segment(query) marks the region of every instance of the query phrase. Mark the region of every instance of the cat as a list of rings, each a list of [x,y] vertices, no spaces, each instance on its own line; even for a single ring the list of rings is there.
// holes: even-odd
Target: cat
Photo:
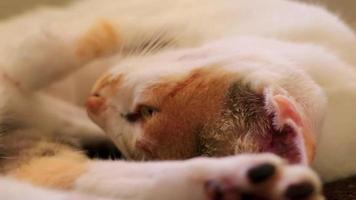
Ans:
[[[356,37],[353,31],[336,16],[319,6],[290,1],[273,0],[269,1],[240,1],[212,2],[198,1],[152,1],[125,3],[117,3],[116,17],[120,19],[118,24],[111,24],[112,29],[116,30],[122,42],[118,41],[121,51],[121,55],[128,51],[130,55],[127,59],[117,58],[117,63],[97,81],[87,102],[88,114],[111,138],[128,159],[139,160],[186,159],[201,155],[217,157],[249,152],[272,152],[294,163],[311,164],[326,182],[356,174],[356,160],[352,155],[356,144],[355,127],[352,122],[356,112],[352,106],[355,99],[356,61],[354,54],[356,46]],[[141,47],[133,42],[142,42],[144,52],[137,55],[131,55],[130,50],[136,51]],[[139,36],[132,36],[132,32],[145,33]],[[111,21],[105,21],[106,25],[110,26]],[[142,7],[148,8],[141,14]],[[140,20],[143,14],[145,20]],[[138,24],[131,24],[131,20]]]
[[[4,100],[2,150],[3,156],[17,159],[1,159],[2,173],[20,180],[26,180],[38,185],[113,198],[156,199],[217,199],[240,194],[227,189],[221,173],[235,178],[234,188],[272,199],[281,199],[283,195],[299,198],[311,195],[316,199],[320,198],[320,183],[307,166],[281,165],[284,176],[268,184],[257,185],[264,191],[272,187],[272,192],[256,192],[255,185],[245,181],[246,171],[255,167],[247,160],[257,160],[261,163],[280,163],[280,157],[264,154],[241,154],[250,153],[272,152],[294,164],[311,164],[325,182],[355,174],[355,161],[351,155],[355,141],[352,122],[354,89],[355,59],[352,54],[356,41],[353,31],[337,17],[319,6],[284,0],[192,1],[135,0],[129,1],[98,1],[88,0],[77,2],[66,8],[46,8],[9,20],[1,25],[1,63]],[[184,161],[155,162],[143,164],[118,161],[89,161],[76,148],[85,140],[95,141],[102,137],[100,130],[84,117],[83,110],[74,106],[87,95],[92,82],[103,72],[108,70],[95,85],[86,103],[89,115],[117,145],[127,159],[138,160],[186,159],[201,155],[216,157],[239,154],[231,158],[211,159],[203,158]],[[18,184],[40,196],[51,192],[6,180],[10,187]],[[202,182],[191,182],[193,175],[205,171]],[[79,88],[75,97],[69,95],[71,88]],[[157,183],[154,188],[147,178],[152,176]],[[69,76],[69,78],[47,88],[49,84]],[[70,198],[71,193],[61,193],[61,198]],[[44,166],[51,169],[43,174]],[[168,170],[161,177],[161,169]],[[4,195],[18,195],[10,191]],[[138,192],[137,184],[144,188]],[[174,193],[188,196],[172,196]],[[137,181],[132,175],[137,173]]]

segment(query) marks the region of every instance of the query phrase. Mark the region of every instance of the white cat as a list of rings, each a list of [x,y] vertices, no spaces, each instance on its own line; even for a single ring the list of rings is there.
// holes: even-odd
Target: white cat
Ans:
[[[0,62],[4,86],[2,91],[4,98],[2,120],[12,134],[5,134],[3,140],[5,156],[11,156],[13,152],[6,150],[20,138],[33,138],[62,133],[61,140],[73,144],[73,137],[81,139],[84,133],[89,133],[95,139],[100,131],[82,116],[81,110],[73,106],[87,95],[91,83],[102,72],[112,67],[95,85],[86,103],[90,116],[108,134],[128,159],[188,159],[199,155],[220,156],[252,152],[272,152],[294,163],[311,164],[326,182],[356,173],[356,160],[351,156],[356,142],[353,132],[356,128],[352,121],[355,114],[352,103],[355,98],[356,59],[352,55],[356,47],[356,38],[352,30],[336,17],[320,7],[291,1],[277,0],[259,1],[255,0],[193,1],[189,0],[171,1],[164,0],[100,1],[89,0],[79,2],[63,9],[46,8],[5,22],[0,26],[1,36]],[[137,199],[173,198],[170,192],[191,193],[184,199],[205,199],[201,189],[193,192],[192,188],[202,188],[202,183],[192,186],[186,182],[192,173],[198,173],[203,168],[190,168],[195,163],[206,164],[204,160],[147,164],[128,164],[121,162],[93,162],[83,171],[78,163],[85,163],[82,155],[74,153],[71,147],[46,140],[44,144],[20,147],[21,151],[31,150],[29,156],[37,158],[33,162],[23,164],[25,158],[18,158],[17,169],[12,171],[13,163],[5,161],[4,174],[42,185],[77,190],[107,197],[128,199],[132,194]],[[265,155],[244,155],[236,157],[210,161],[205,170],[213,172],[218,167],[217,174],[229,169],[238,170],[253,167],[246,159],[265,161]],[[314,187],[315,198],[318,198],[318,182],[306,168],[302,167],[299,171],[306,175],[298,176],[288,173],[275,183],[285,185],[307,179]],[[97,61],[47,91],[70,103],[66,103],[42,93],[32,93],[94,61]],[[145,177],[159,177],[161,167],[170,169],[159,184],[166,193],[161,196],[156,194],[159,189],[150,186]],[[49,181],[47,175],[39,176],[43,163],[47,166],[66,166],[54,169],[50,173],[59,175]],[[279,190],[272,195],[263,192],[266,197],[279,199],[284,193]],[[125,168],[129,168],[126,174],[115,172],[116,168]],[[60,162],[51,158],[43,158],[43,154],[53,154]],[[74,96],[67,95],[72,88],[79,88]],[[234,188],[245,188],[244,181],[240,183],[234,184]],[[214,173],[203,174],[204,179],[215,177]],[[134,187],[138,184],[147,189],[139,191]],[[128,175],[137,173],[137,181]],[[281,171],[287,171],[294,166],[288,166]],[[233,163],[237,163],[237,167],[227,167]],[[24,124],[23,129],[12,129]],[[53,153],[53,146],[60,146]],[[179,187],[173,187],[176,179]],[[270,160],[279,159],[267,156]],[[182,174],[183,180],[177,179]],[[214,190],[215,195],[221,190]]]

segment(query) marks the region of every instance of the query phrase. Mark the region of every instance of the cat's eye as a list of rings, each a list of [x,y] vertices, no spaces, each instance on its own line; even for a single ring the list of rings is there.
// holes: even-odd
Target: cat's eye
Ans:
[[[134,112],[121,115],[126,119],[126,120],[133,123],[139,121],[145,121],[152,117],[158,110],[158,109],[151,106],[145,105],[139,105],[135,110]]]
[[[147,106],[144,106],[140,107],[139,111],[141,116],[142,116],[143,119],[147,119],[151,117],[154,113],[156,110],[155,108]]]

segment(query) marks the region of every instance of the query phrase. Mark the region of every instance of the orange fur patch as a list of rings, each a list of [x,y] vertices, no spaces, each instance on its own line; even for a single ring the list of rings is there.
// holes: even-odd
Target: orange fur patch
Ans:
[[[63,148],[59,150],[57,154],[53,156],[46,156],[38,157],[34,158],[27,163],[9,172],[8,175],[12,176],[18,179],[28,181],[34,184],[42,186],[50,187],[58,189],[70,189],[73,185],[76,179],[85,171],[86,167],[86,157],[80,153],[70,149]]]
[[[159,113],[155,116],[142,124],[144,131],[144,135],[137,142],[136,147],[144,152],[149,159],[183,159],[192,157],[197,155],[198,151],[198,135],[199,131],[204,125],[215,118],[220,112],[224,105],[224,101],[225,95],[232,81],[233,74],[218,69],[213,67],[203,68],[192,71],[188,76],[179,81],[165,80],[148,88],[144,94],[147,100],[148,104],[153,106],[159,109]]]
[[[80,37],[77,44],[76,55],[83,58],[89,58],[102,56],[111,52],[119,46],[121,39],[119,35],[117,30],[110,22],[103,20],[93,25],[84,35]]]
[[[95,84],[91,92],[93,95],[98,94],[104,89],[109,88],[111,94],[112,93],[116,91],[116,90],[122,82],[123,78],[123,75],[118,75],[114,77],[113,75],[109,74],[102,76]]]

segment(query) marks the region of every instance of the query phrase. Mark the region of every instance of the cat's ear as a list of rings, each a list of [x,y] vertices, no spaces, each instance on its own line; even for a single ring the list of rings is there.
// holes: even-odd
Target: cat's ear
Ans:
[[[292,163],[300,163],[307,164],[312,162],[315,151],[315,141],[314,136],[310,129],[309,121],[304,116],[302,112],[298,109],[297,104],[291,96],[282,93],[275,94],[271,89],[265,89],[264,93],[265,101],[265,107],[268,113],[272,118],[273,127],[269,136],[271,139],[268,145],[268,150],[279,155]]]

